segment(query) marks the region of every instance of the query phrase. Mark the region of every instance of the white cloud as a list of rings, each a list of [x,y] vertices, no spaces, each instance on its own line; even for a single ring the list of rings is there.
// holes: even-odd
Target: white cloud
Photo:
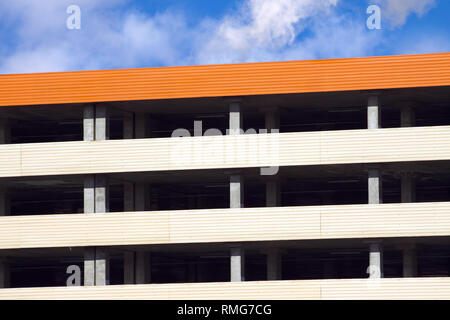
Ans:
[[[382,7],[382,17],[386,19],[389,23],[391,27],[397,27],[403,25],[406,21],[409,15],[414,13],[420,17],[428,11],[435,4],[435,0],[373,0],[377,3]]]
[[[73,4],[73,0],[16,0],[0,2],[0,20],[3,25],[16,26],[7,31],[13,39],[11,47],[0,50],[0,73],[14,73],[158,66],[266,61],[348,57],[372,55],[376,48],[385,41],[382,31],[372,32],[365,29],[365,15],[336,13],[339,0],[246,0],[234,11],[218,19],[203,18],[197,25],[189,25],[183,13],[172,10],[148,15],[131,8],[129,0],[77,0],[82,15],[80,31],[66,29],[67,6]],[[387,12],[401,22],[412,12],[423,14],[433,1],[425,0],[419,2],[429,4],[416,7],[410,5],[417,1],[394,0],[377,0],[385,3]],[[393,5],[395,1],[404,5]]]

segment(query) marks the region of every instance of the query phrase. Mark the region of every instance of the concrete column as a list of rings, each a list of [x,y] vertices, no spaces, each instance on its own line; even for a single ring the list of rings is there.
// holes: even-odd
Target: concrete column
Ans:
[[[270,248],[267,252],[267,280],[281,280],[281,253],[279,249],[277,248]]]
[[[108,110],[106,106],[104,105],[96,105],[95,110],[95,140],[108,140],[109,138],[109,119]]]
[[[95,269],[96,251],[95,247],[85,247],[84,250],[84,286],[94,286],[95,284],[95,273],[96,275]]]
[[[135,204],[134,206],[135,198],[135,194],[134,190],[135,188],[134,183],[129,182],[125,182],[123,183],[124,193],[123,195],[124,199],[124,211],[126,212],[130,212],[135,210]]]
[[[149,252],[143,252],[140,251],[136,252],[136,263],[135,261],[136,267],[135,271],[136,273],[136,284],[143,284],[150,283],[151,281],[151,256]]]
[[[123,116],[123,139],[133,139],[134,137],[134,114],[130,112],[126,112]]]
[[[109,285],[110,267],[110,263],[109,259],[108,248],[102,247],[96,247],[95,250],[96,250],[95,267],[95,285],[98,286]]]
[[[240,208],[244,207],[244,200],[243,183],[243,179],[242,175],[241,175],[234,174],[230,176],[230,208]]]
[[[280,198],[281,194],[280,185],[278,179],[269,179],[266,183],[266,206],[269,207],[275,207],[280,206]]]
[[[0,260],[0,288],[6,288],[10,287],[10,270],[9,265],[7,262]]]
[[[408,105],[406,106],[402,106],[401,109],[401,127],[411,127],[415,125],[415,116],[414,111],[412,106]]]
[[[237,135],[241,133],[242,125],[242,117],[240,105],[239,103],[231,103],[229,106],[229,134],[232,135]]]
[[[4,187],[0,187],[0,216],[6,216],[10,215],[10,204],[9,197],[7,193],[7,189]]]
[[[136,183],[135,186],[135,210],[138,211],[143,211],[150,210],[150,199],[151,201],[150,194],[150,188],[147,184],[143,183]]]
[[[280,128],[280,121],[279,112],[278,108],[267,108],[269,109],[264,109],[265,115],[265,128],[267,129],[269,133],[273,130],[279,130]]]
[[[380,170],[378,169],[369,169],[368,172],[368,203],[371,204],[378,204],[382,203],[382,190],[381,177]]]
[[[95,213],[95,176],[93,175],[89,175],[84,178],[84,213]]]
[[[230,271],[231,275],[230,278],[231,282],[234,282],[245,281],[245,271],[244,273],[245,267],[244,262],[245,260],[244,249],[240,246],[236,247],[234,247],[230,248]]]
[[[5,144],[10,143],[11,135],[11,130],[10,125],[6,119],[0,119],[0,144]]]
[[[413,173],[409,172],[402,172],[401,175],[401,202],[404,203],[410,203],[415,201],[415,183]]]
[[[369,260],[369,267],[370,265],[369,273],[369,277],[372,278],[383,278],[383,254],[382,247],[380,243],[370,243]]]
[[[109,212],[109,186],[107,177],[103,175],[95,175],[95,213],[104,213]]]
[[[149,118],[147,114],[143,113],[136,113],[135,116],[135,130],[134,134],[136,139],[147,138],[151,136],[151,130]]]
[[[123,267],[124,273],[124,284],[134,284],[135,282],[135,252],[131,251],[127,252],[124,252],[123,258],[124,260],[124,269]]]
[[[368,98],[367,117],[368,129],[377,129],[381,127],[381,112],[379,100],[378,96],[372,96]]]
[[[403,250],[403,277],[416,277],[417,275],[417,257],[416,248],[412,245],[410,246],[406,246]]]
[[[95,107],[92,105],[87,105],[84,107],[83,114],[83,137],[84,141],[91,141],[95,140]]]

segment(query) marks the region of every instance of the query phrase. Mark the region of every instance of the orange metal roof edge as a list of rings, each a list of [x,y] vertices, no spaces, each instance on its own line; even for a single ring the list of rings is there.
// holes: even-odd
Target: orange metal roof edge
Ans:
[[[28,105],[95,102],[208,97],[254,95],[296,93],[386,89],[416,87],[450,86],[450,53],[412,55],[296,61],[235,64],[131,69],[85,71],[46,73],[0,75],[0,106]]]

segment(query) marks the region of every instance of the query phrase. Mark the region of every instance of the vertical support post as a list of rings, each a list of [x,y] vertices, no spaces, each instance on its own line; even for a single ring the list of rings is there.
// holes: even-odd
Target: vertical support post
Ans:
[[[135,128],[134,135],[136,139],[146,138],[150,137],[151,133],[150,122],[148,118],[148,115],[144,113],[136,113],[135,116]]]
[[[135,252],[131,251],[127,251],[126,253],[125,251],[123,256],[124,262],[124,269],[123,267],[124,273],[124,284],[134,284],[135,282]]]
[[[6,288],[10,287],[10,267],[8,263],[6,261],[0,260],[0,288]]]
[[[267,250],[267,280],[281,280],[281,254],[279,249],[277,248],[271,248]]]
[[[368,129],[377,129],[381,127],[381,113],[379,100],[378,96],[370,96],[368,99],[367,113],[367,117]]]
[[[382,194],[381,189],[382,191],[381,179],[380,170],[378,169],[369,169],[368,172],[368,203],[371,204],[378,204],[382,203]]]
[[[149,186],[144,183],[136,183],[135,186],[135,210],[138,211],[145,211],[150,209],[150,190]]]
[[[240,208],[244,207],[244,202],[243,183],[243,179],[242,175],[233,174],[231,175],[230,176],[230,208]]]
[[[410,203],[415,201],[415,186],[414,177],[412,172],[402,172],[401,175],[401,202],[404,203]]]
[[[141,251],[137,251],[135,256],[136,258],[135,264],[136,266],[136,284],[143,284],[150,283],[151,281],[151,257],[149,253]]]
[[[245,271],[244,273],[245,268],[244,259],[245,261],[244,249],[240,246],[236,246],[238,247],[234,247],[230,248],[230,270],[231,274],[230,278],[231,282],[236,282],[245,281]]]
[[[377,242],[373,242],[375,243],[370,243],[369,261],[370,269],[370,278],[383,278],[383,253],[381,243]]]
[[[130,112],[126,112],[123,116],[123,139],[133,139],[134,137],[134,114]]]
[[[86,141],[91,141],[95,140],[95,109],[93,105],[87,105],[84,107],[83,114],[83,140]]]
[[[102,104],[100,105],[96,105],[95,108],[95,140],[108,140],[109,138],[109,121],[108,110],[106,106]]]
[[[401,123],[401,127],[411,127],[415,125],[415,116],[413,108],[411,105],[405,105],[401,107],[401,113],[400,117]]]
[[[10,205],[9,198],[6,187],[1,187],[0,185],[0,216],[6,216],[10,215]]]
[[[123,189],[124,195],[123,193],[124,201],[124,211],[126,212],[130,212],[135,210],[135,204],[134,206],[135,198],[135,187],[134,183],[128,182],[124,182],[123,185]]]
[[[242,116],[241,111],[240,104],[236,102],[234,102],[229,104],[229,134],[232,135],[238,135],[241,133],[242,125]]]
[[[269,207],[276,207],[280,206],[280,198],[281,194],[280,185],[278,179],[269,179],[266,183],[266,206]]]
[[[86,247],[84,250],[84,286],[105,285],[109,284],[109,260],[107,248],[99,247]],[[86,214],[99,213],[104,213],[109,211],[109,197],[108,182],[106,177],[101,175],[90,175],[85,177],[84,184],[84,211]],[[84,107],[83,116],[83,138],[85,141],[104,140],[109,138],[108,119],[106,106],[102,105],[98,106],[89,105]]]
[[[417,254],[416,249],[414,245],[408,245],[403,248],[403,277],[416,277],[418,268],[417,267]]]

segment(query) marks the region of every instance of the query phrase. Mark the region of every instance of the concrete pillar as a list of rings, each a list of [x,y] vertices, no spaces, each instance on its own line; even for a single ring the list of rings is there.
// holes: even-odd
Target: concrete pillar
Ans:
[[[135,210],[138,211],[143,211],[150,210],[150,201],[151,199],[150,188],[147,184],[143,183],[136,183],[135,186]]]
[[[84,107],[83,114],[83,137],[84,141],[91,141],[95,140],[95,107],[92,105],[87,105]]]
[[[382,186],[380,170],[378,169],[369,169],[368,172],[368,203],[371,204],[378,204],[382,203]]]
[[[245,259],[244,250],[241,246],[236,246],[238,247],[234,247],[230,248],[230,271],[231,275],[230,278],[231,282],[234,282],[245,281],[245,271],[244,273],[245,267],[244,263]]]
[[[123,189],[124,195],[123,193],[124,203],[124,211],[127,212],[131,212],[135,210],[135,204],[134,206],[135,197],[135,193],[134,191],[135,187],[134,183],[128,182],[124,182],[123,185]]]
[[[415,125],[415,116],[413,108],[411,105],[406,105],[408,106],[402,106],[401,109],[401,117],[400,115],[401,123],[401,127],[411,127]]]
[[[84,286],[105,285],[109,284],[109,258],[107,248],[99,247],[86,247],[84,250]],[[89,214],[94,214],[104,213],[109,211],[109,190],[107,177],[103,175],[87,175],[84,180],[84,213]],[[108,131],[108,119],[106,106],[95,106],[89,105],[84,107],[83,116],[83,135],[85,141],[104,140],[109,138]]]
[[[133,139],[134,137],[134,114],[130,112],[126,112],[123,116],[123,139]]]
[[[244,200],[243,183],[243,179],[242,175],[235,174],[231,174],[233,175],[230,175],[230,208],[240,208],[244,207]]]
[[[267,280],[281,280],[281,272],[282,268],[281,263],[281,253],[279,249],[277,248],[272,248],[268,249],[266,254],[267,260]]]
[[[377,129],[381,127],[381,112],[379,100],[378,96],[372,96],[368,98],[367,117],[368,130],[369,129]]]
[[[95,175],[95,213],[104,213],[109,212],[109,186],[107,177],[103,175]]]
[[[7,194],[7,189],[4,187],[0,187],[0,216],[6,216],[10,215],[10,203],[8,193]]]
[[[135,282],[135,252],[133,251],[124,252],[123,258],[124,260],[124,269],[123,267],[124,273],[124,284],[134,284]]]
[[[229,134],[232,135],[237,135],[241,133],[242,125],[242,120],[243,122],[241,111],[240,104],[235,102],[229,105]]]
[[[151,132],[150,121],[148,115],[144,113],[136,113],[135,116],[135,130],[134,134],[136,139],[147,138],[151,136]]]
[[[96,105],[95,108],[95,140],[108,140],[109,138],[109,119],[108,110],[106,106],[104,105]]]
[[[281,193],[279,180],[275,178],[276,179],[269,179],[266,183],[266,206],[269,207],[275,207],[280,206],[280,199]]]
[[[415,183],[413,173],[409,172],[402,172],[401,175],[401,202],[404,203],[410,203],[415,201]]]
[[[409,246],[405,246],[403,249],[403,277],[416,277],[417,275],[417,254],[415,246],[411,245]]]
[[[11,137],[11,130],[9,122],[5,119],[0,119],[0,144],[5,144],[10,143]]]
[[[136,266],[135,273],[136,271],[136,284],[143,284],[150,283],[151,281],[151,256],[149,252],[136,251],[136,263],[135,261]]]
[[[9,265],[6,261],[0,260],[0,288],[6,288],[10,287],[10,269]]]
[[[383,253],[381,244],[377,242],[374,242],[369,244],[369,277],[372,278],[383,278]]]
[[[280,128],[280,121],[279,112],[278,108],[266,108],[268,109],[264,109],[265,115],[265,127],[268,131],[270,133],[272,129],[273,130],[279,130]]]

